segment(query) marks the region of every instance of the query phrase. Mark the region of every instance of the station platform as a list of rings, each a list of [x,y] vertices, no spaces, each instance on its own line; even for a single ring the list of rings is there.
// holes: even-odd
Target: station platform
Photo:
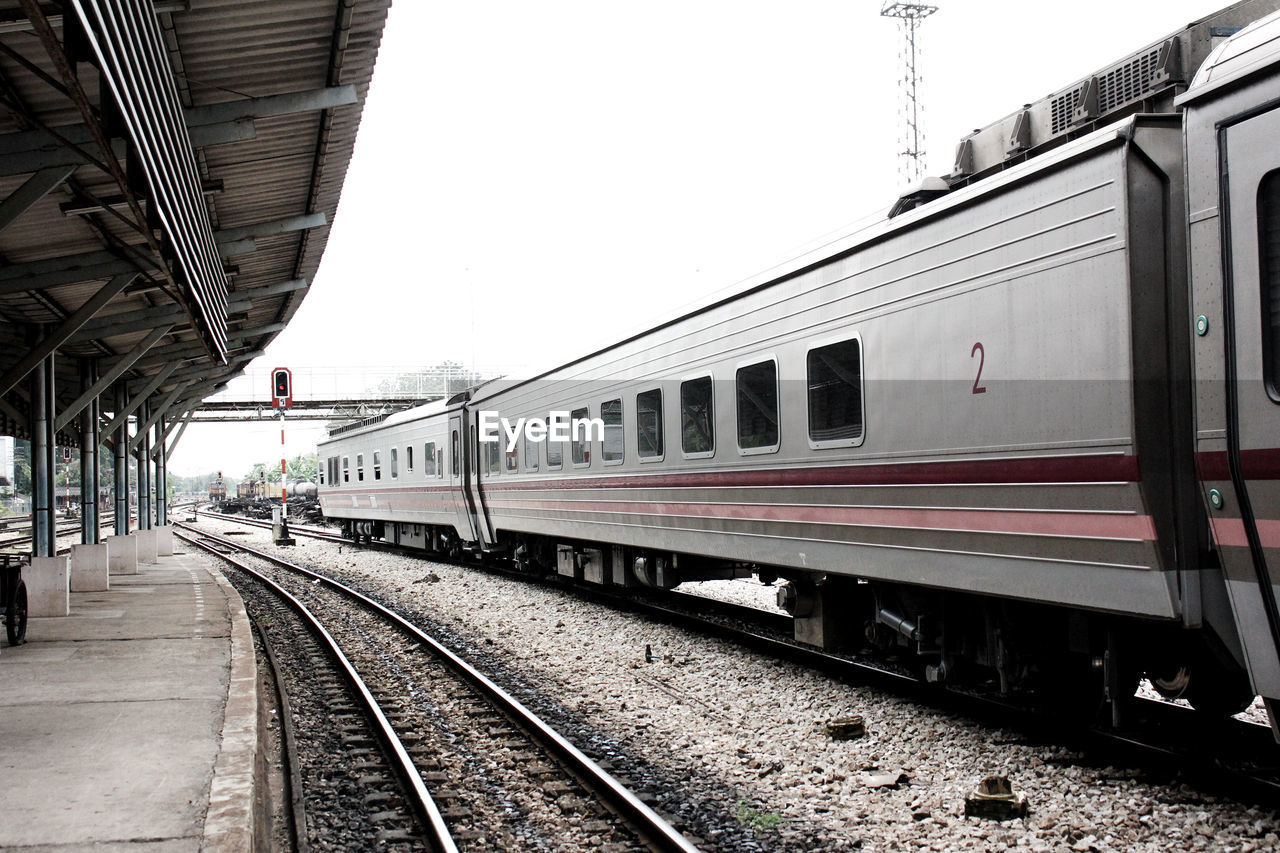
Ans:
[[[137,567],[137,574],[110,575],[108,591],[71,593],[70,616],[30,619],[25,646],[0,648],[0,842],[4,851],[248,851],[263,840],[255,830],[255,781],[260,760],[256,665],[251,633],[241,600],[226,580],[192,556],[177,553]]]

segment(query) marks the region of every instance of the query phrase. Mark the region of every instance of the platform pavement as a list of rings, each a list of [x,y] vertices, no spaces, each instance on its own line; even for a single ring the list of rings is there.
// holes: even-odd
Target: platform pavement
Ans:
[[[178,553],[139,567],[137,575],[112,575],[108,592],[71,593],[71,616],[30,619],[27,645],[0,648],[0,823],[0,851],[250,851],[255,839],[255,771],[259,764],[256,666],[250,631],[241,600],[227,582],[194,557]]]

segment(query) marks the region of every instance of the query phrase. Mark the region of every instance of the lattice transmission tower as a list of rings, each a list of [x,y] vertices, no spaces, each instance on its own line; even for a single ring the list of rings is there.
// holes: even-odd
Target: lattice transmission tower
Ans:
[[[938,10],[936,6],[907,2],[886,2],[880,11],[882,16],[898,19],[902,34],[899,88],[901,114],[899,124],[900,135],[899,170],[905,186],[919,182],[924,177],[924,135],[921,123],[920,89],[922,82],[920,67],[921,52],[918,37],[918,31],[924,19]]]

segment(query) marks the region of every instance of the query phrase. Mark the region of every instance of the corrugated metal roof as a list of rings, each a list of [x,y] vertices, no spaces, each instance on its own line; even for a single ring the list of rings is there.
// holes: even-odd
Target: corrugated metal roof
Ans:
[[[114,119],[115,105],[100,102],[101,76],[75,27],[75,8],[92,8],[93,0],[64,2],[68,21],[46,7],[56,50],[12,0],[0,0],[0,200],[0,433],[27,434],[25,383],[14,383],[13,369],[38,340],[64,324],[117,276],[130,270],[137,275],[78,330],[59,339],[56,363],[58,411],[81,395],[77,358],[96,357],[100,375],[136,348],[156,327],[173,326],[149,351],[138,356],[125,375],[134,393],[171,363],[177,367],[154,394],[160,399],[182,381],[192,384],[178,395],[188,409],[244,366],[246,354],[260,352],[294,315],[306,293],[306,285],[317,271],[344,181],[390,0],[157,0],[155,15],[195,156],[212,235],[218,242],[229,284],[225,365],[190,307],[198,297],[171,258],[148,247],[166,241],[156,222],[136,223],[129,199],[147,211],[149,188],[136,157],[126,151],[128,136]],[[126,177],[127,195],[109,171],[92,125],[101,126]],[[88,105],[75,103],[76,91],[83,92]],[[111,394],[102,394],[104,408],[110,410]]]

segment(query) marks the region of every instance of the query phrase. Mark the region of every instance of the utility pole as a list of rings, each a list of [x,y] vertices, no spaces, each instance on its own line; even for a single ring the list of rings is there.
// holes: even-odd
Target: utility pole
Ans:
[[[902,34],[901,59],[899,85],[901,115],[899,125],[900,136],[899,167],[904,186],[914,185],[924,177],[924,136],[920,118],[919,88],[922,82],[919,65],[920,51],[918,32],[923,20],[937,11],[937,6],[908,2],[886,2],[881,11],[881,16],[898,19]]]

